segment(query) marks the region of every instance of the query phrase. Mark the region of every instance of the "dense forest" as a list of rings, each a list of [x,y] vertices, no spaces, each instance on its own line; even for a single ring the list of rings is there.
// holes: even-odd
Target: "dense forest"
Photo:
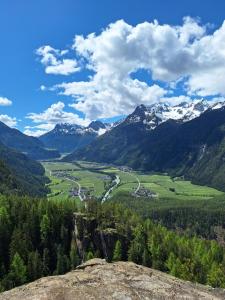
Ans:
[[[180,232],[184,232],[190,236],[196,235],[208,239],[216,239],[224,243],[225,235],[225,196],[223,195],[215,197],[211,199],[201,200],[178,200],[170,198],[156,198],[148,199],[150,198],[139,197],[137,202],[136,197],[132,197],[127,193],[121,193],[110,200],[115,203],[123,203],[124,206],[131,209],[140,215],[144,219],[149,218],[155,222],[160,224],[170,229]]]
[[[33,197],[36,196],[42,197],[46,195],[48,191],[46,184],[49,180],[45,175],[45,171],[42,165],[38,162],[15,150],[8,147],[4,145],[0,141],[0,194],[11,194],[28,195]]]
[[[83,261],[95,257],[103,257],[110,261],[127,260],[166,272],[183,279],[219,287],[225,287],[225,249],[215,241],[204,240],[195,236],[182,235],[167,229],[161,225],[153,223],[150,219],[144,219],[129,209],[118,203],[107,202],[102,205],[94,201],[89,201],[86,207],[78,212],[75,203],[71,201],[59,202],[49,201],[45,199],[31,199],[30,197],[0,196],[0,281],[1,291],[6,290],[41,277],[53,274],[62,274],[74,268]]]

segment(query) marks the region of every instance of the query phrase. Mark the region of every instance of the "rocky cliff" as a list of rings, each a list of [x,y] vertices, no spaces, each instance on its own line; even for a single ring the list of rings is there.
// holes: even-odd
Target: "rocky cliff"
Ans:
[[[164,273],[129,262],[108,263],[104,260],[100,259],[93,259],[80,266],[75,270],[65,275],[48,277],[43,278],[31,283],[0,294],[0,300],[73,300],[108,299],[126,300],[147,299],[197,299],[225,299],[225,290],[216,289],[180,280]]]

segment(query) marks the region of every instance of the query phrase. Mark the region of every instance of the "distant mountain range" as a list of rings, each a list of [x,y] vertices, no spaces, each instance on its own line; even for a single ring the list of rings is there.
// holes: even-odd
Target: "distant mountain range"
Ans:
[[[59,152],[55,150],[52,150],[46,149],[44,145],[38,138],[34,137],[28,136],[16,129],[8,127],[7,125],[2,122],[0,122],[0,140],[4,145],[8,147],[19,151],[25,154],[30,158],[39,160],[44,159],[55,158],[60,156]]]
[[[129,115],[123,120],[114,124],[106,124],[99,121],[93,121],[87,127],[71,124],[57,124],[54,129],[38,138],[27,136],[16,129],[10,128],[0,121],[0,168],[2,172],[2,178],[13,186],[17,185],[19,177],[24,190],[29,190],[29,182],[36,182],[41,194],[46,192],[43,188],[43,167],[29,159],[46,159],[59,157],[59,152],[64,153],[73,152],[62,159],[65,161],[84,160],[131,166],[136,169],[158,172],[167,172],[174,176],[183,176],[199,184],[209,185],[225,190],[225,102],[212,103],[202,100],[201,101],[185,102],[172,106],[166,103],[159,103],[148,106],[140,105]]]
[[[219,106],[223,104],[221,103],[210,105],[208,101],[200,100],[201,101],[186,102],[173,106],[166,103],[158,103],[147,106],[141,105],[136,108],[134,112],[125,119],[113,124],[102,123],[101,121],[93,121],[86,127],[74,124],[57,124],[53,130],[39,137],[39,139],[46,147],[57,150],[61,153],[69,153],[84,147],[106,132],[109,131],[118,125],[123,122],[127,124],[130,123],[138,123],[143,122],[147,130],[148,129],[155,129],[160,124],[170,119],[186,121],[190,120],[198,116],[212,106]]]
[[[220,108],[225,105],[225,103],[221,102],[214,103],[210,104],[210,102],[205,100],[196,100],[191,102],[183,102],[177,105],[171,105],[167,103],[159,103],[153,104],[149,106],[141,105],[136,108],[133,113],[128,116],[125,121],[126,124],[131,123],[138,123],[142,122],[147,129],[151,130],[156,128],[160,124],[170,119],[173,120],[177,120],[182,122],[186,122],[191,120],[199,116],[203,113],[208,109],[215,109]]]
[[[130,166],[136,169],[161,172],[168,172],[175,176],[184,176],[191,179],[195,182],[201,184],[207,184],[225,190],[225,103],[220,102],[211,105],[206,101],[196,101],[191,103],[183,103],[172,107],[167,104],[161,104],[153,105],[148,107],[141,105],[121,123],[96,139],[89,145],[81,149],[75,151],[63,159],[66,161],[81,160],[85,160],[126,165]]]
[[[45,185],[48,179],[44,176],[45,172],[41,164],[29,158],[25,155],[7,147],[0,142],[0,194],[12,194],[36,196],[45,196],[48,191]]]
[[[61,153],[69,153],[75,150],[83,147],[89,144],[99,136],[103,134],[112,127],[110,124],[105,124],[99,121],[93,121],[86,127],[78,125],[63,123],[65,124],[57,124],[53,130],[39,137],[39,139],[46,147],[57,150]]]

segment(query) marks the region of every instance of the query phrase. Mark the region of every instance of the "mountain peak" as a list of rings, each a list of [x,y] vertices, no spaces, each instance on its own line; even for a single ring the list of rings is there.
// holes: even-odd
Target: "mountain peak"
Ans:
[[[100,129],[104,129],[106,128],[105,124],[100,121],[96,120],[97,121],[92,121],[88,126],[88,128],[90,128],[96,131],[98,131]]]
[[[170,105],[165,102],[156,103],[146,106],[142,104],[136,107],[133,113],[126,118],[126,122],[131,123],[138,123],[136,122],[143,123],[146,127],[146,129],[153,129],[157,127],[161,123],[166,121],[170,119],[177,120],[184,122],[189,121],[199,116],[208,109],[212,106],[208,101],[203,99],[189,102],[185,101],[180,103],[176,105]]]

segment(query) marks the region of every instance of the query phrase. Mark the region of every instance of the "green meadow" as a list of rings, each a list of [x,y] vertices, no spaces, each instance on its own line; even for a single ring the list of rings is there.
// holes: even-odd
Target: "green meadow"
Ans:
[[[118,168],[89,162],[77,162],[73,163],[55,162],[44,162],[43,165],[50,180],[49,187],[51,192],[48,196],[49,199],[60,200],[75,198],[78,203],[80,202],[79,197],[72,197],[70,191],[78,185],[78,184],[66,178],[60,178],[57,176],[57,172],[64,172],[76,180],[82,188],[88,189],[90,195],[98,199],[100,199],[108,189],[115,175],[119,176],[120,182],[116,188],[112,192],[111,197],[115,197],[123,193],[131,195],[138,187],[140,181],[140,187],[152,191],[156,196],[156,198],[160,199],[191,200],[204,200],[219,196],[224,193],[211,187],[195,185],[188,181],[180,179],[174,179],[167,175],[143,174],[139,172],[125,172]]]

